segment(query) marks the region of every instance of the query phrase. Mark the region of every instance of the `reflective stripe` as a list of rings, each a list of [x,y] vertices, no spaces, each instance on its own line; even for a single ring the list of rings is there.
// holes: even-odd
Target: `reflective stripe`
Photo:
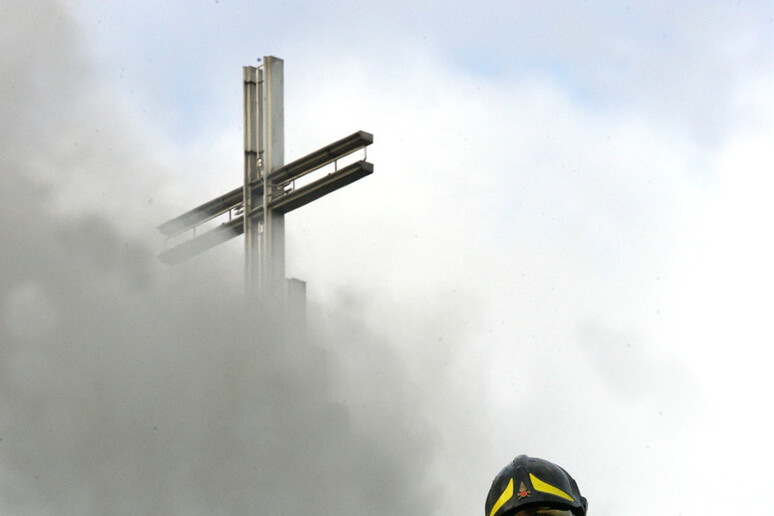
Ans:
[[[545,482],[539,479],[530,472],[530,479],[535,490],[546,493],[555,495],[575,503],[575,501],[572,496],[571,496],[560,489]]]
[[[501,495],[495,503],[490,512],[489,516],[493,516],[503,505],[513,497],[514,487],[513,478],[511,478],[507,486]]]

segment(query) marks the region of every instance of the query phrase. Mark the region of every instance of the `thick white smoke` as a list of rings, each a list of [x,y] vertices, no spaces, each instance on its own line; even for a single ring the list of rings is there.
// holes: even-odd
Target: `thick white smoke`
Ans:
[[[152,221],[161,222],[168,212],[148,203],[155,180],[166,172],[147,151],[138,129],[121,117],[120,104],[104,95],[78,45],[78,34],[60,7],[52,2],[27,2],[4,6],[0,46],[0,143],[0,415],[0,511],[4,514],[426,514],[432,500],[417,488],[427,457],[425,435],[420,422],[392,419],[389,426],[362,424],[357,429],[346,407],[333,401],[328,376],[352,371],[337,353],[320,348],[345,337],[381,356],[380,345],[350,320],[347,331],[327,332],[311,329],[304,338],[280,315],[254,306],[245,311],[241,289],[206,259],[174,273],[156,262]],[[400,364],[384,360],[379,378],[365,380],[401,390]],[[358,399],[378,403],[377,388],[368,387]],[[339,382],[336,396],[345,398],[355,382]],[[118,212],[132,220],[134,231],[127,231],[114,216]]]

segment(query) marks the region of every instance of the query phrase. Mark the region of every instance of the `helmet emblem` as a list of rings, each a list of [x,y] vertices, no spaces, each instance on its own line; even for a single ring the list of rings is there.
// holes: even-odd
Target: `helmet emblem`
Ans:
[[[526,487],[523,481],[520,484],[517,494],[518,499],[523,499],[528,497],[531,496],[531,492]]]

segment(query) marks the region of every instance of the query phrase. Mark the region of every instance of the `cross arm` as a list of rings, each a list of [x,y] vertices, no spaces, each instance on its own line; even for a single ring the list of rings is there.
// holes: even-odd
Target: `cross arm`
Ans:
[[[364,161],[359,161],[354,163],[311,183],[295,190],[281,197],[270,204],[270,208],[280,213],[286,213],[303,206],[327,194],[373,173],[374,168],[372,163]]]
[[[160,261],[168,265],[176,265],[207,250],[242,234],[244,231],[243,216],[240,216],[220,225],[215,228],[164,251],[158,255]]]
[[[331,173],[324,177],[297,189],[271,201],[269,205],[271,209],[283,214],[296,209],[372,173],[374,169],[373,164],[365,161],[359,161]],[[164,263],[170,265],[178,264],[226,241],[243,234],[244,230],[244,214],[226,222],[206,232],[192,238],[159,254],[159,259]],[[257,206],[250,215],[259,221],[263,218],[263,206]]]
[[[224,213],[231,209],[236,207],[243,202],[243,187],[240,187],[207,202],[172,219],[158,226],[157,229],[163,234],[168,237],[179,234],[196,226],[208,220]],[[262,185],[257,187],[262,189]]]
[[[270,174],[269,178],[271,182],[279,184],[286,183],[320,168],[344,156],[373,143],[373,134],[363,131],[358,131],[307,155],[281,167]]]
[[[279,168],[270,174],[269,178],[272,183],[281,184],[303,176],[357,150],[373,143],[373,135],[365,131],[358,131]],[[239,206],[243,201],[243,187],[239,187],[161,224],[157,228],[161,233],[168,237],[177,235],[213,218]],[[261,196],[263,189],[262,184],[254,184],[254,195]]]

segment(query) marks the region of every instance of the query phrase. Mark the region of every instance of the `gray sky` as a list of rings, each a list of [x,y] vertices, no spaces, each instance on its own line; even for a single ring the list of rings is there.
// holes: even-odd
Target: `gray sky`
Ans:
[[[594,515],[711,514],[761,508],[757,498],[728,492],[766,492],[765,468],[774,458],[769,402],[772,293],[771,172],[774,168],[774,9],[770,2],[423,2],[216,2],[0,2],[0,221],[0,514],[221,514],[286,513],[481,514],[487,489],[495,473],[519,452],[544,457],[564,465],[577,479]],[[158,223],[238,185],[242,174],[241,69],[265,54],[285,59],[286,158],[290,160],[359,129],[374,133],[375,174],[287,216],[288,274],[308,281],[313,345],[306,346],[263,317],[239,313],[242,248],[237,240],[175,270],[156,263]]]

